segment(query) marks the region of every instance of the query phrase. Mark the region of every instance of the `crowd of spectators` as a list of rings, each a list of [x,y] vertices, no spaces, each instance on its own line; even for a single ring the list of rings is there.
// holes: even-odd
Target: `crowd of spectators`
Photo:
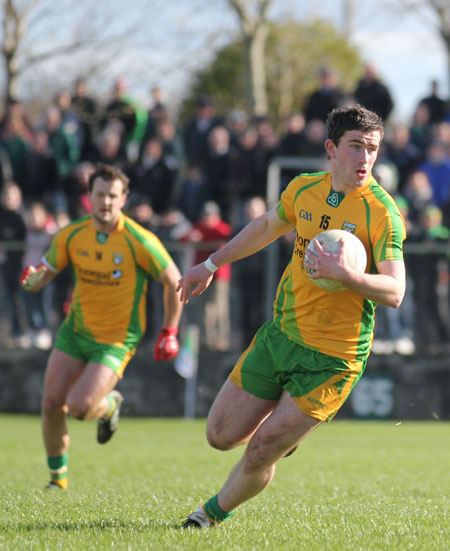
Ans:
[[[392,121],[393,98],[370,62],[352,94],[344,94],[334,71],[324,66],[318,73],[318,88],[307,98],[303,111],[290,114],[279,129],[267,117],[251,117],[240,109],[218,114],[210,96],[198,97],[193,118],[182,124],[176,120],[160,87],[152,88],[150,109],[143,109],[130,95],[124,78],[113,83],[111,95],[102,102],[90,95],[85,80],[78,80],[72,90],[63,90],[32,125],[25,104],[15,100],[5,105],[0,125],[0,245],[1,285],[8,314],[10,341],[16,346],[51,348],[52,330],[63,316],[70,298],[70,275],[57,278],[49,290],[25,299],[17,283],[21,268],[40,256],[59,227],[90,212],[87,181],[96,163],[109,163],[122,169],[131,179],[127,213],[166,242],[183,244],[172,251],[181,268],[208,253],[208,245],[198,248],[198,244],[211,242],[212,249],[238,231],[248,220],[264,211],[268,168],[275,156],[316,159],[321,170],[328,168],[324,145],[326,137],[325,120],[330,109],[350,102],[359,103],[377,112],[384,119],[387,129],[374,176],[395,197],[407,221],[408,240],[415,252],[407,255],[409,289],[404,308],[395,313],[380,310],[375,351],[407,353],[438,350],[449,340],[448,256],[445,250],[450,238],[450,111],[447,99],[440,97],[436,81],[431,84],[430,94],[418,102],[409,124]],[[264,291],[262,259],[257,255],[251,262],[242,261],[219,274],[204,306],[204,342],[208,347],[225,350],[232,345],[229,308],[231,280],[240,291],[239,333],[247,341],[261,321]],[[293,167],[282,172],[281,188],[299,171]]]

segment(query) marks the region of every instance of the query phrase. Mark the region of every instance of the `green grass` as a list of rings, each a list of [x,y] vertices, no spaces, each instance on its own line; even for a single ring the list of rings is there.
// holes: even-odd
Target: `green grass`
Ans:
[[[294,455],[280,462],[274,482],[262,494],[240,507],[232,519],[218,529],[182,531],[178,527],[183,518],[219,489],[231,468],[241,455],[242,449],[222,453],[208,448],[204,436],[204,421],[141,419],[122,418],[120,431],[106,447],[95,443],[95,424],[68,421],[73,443],[70,454],[70,489],[66,492],[46,491],[42,489],[48,479],[40,433],[39,417],[0,415],[0,551],[110,550],[227,551],[269,550],[278,551],[448,551],[450,544],[450,424],[441,422],[415,423],[336,421],[320,428],[304,442]]]

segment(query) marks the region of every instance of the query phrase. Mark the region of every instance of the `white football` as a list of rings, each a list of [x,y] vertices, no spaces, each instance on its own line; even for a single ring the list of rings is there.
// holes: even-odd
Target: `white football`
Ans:
[[[305,252],[305,268],[308,275],[314,274],[315,270],[307,267],[309,262],[308,251],[315,252],[315,240],[318,240],[323,247],[328,252],[336,252],[339,248],[339,239],[344,238],[346,242],[346,257],[350,266],[357,271],[364,272],[367,264],[367,255],[363,244],[360,239],[350,232],[344,230],[335,229],[325,231],[317,235],[308,245]],[[328,278],[319,278],[310,280],[323,289],[334,291],[345,290],[345,287],[338,282]]]

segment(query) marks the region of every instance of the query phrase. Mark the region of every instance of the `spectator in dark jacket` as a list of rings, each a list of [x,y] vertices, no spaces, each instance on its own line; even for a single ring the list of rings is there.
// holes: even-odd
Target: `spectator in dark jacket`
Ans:
[[[96,101],[88,94],[86,79],[79,78],[75,84],[75,90],[72,99],[72,107],[80,123],[83,130],[84,139],[79,157],[83,160],[86,160],[91,154],[93,146],[94,135],[98,120],[97,105]]]
[[[66,134],[62,126],[62,119],[60,110],[56,106],[51,106],[46,110],[45,117],[45,130],[48,136],[48,145],[50,150],[54,156],[57,164],[58,176],[61,182],[66,178],[77,162],[79,158],[79,150],[76,142],[74,138],[71,134]]]
[[[25,201],[36,200],[42,200],[47,203],[51,200],[51,195],[58,189],[59,183],[59,176],[57,163],[54,155],[49,146],[47,132],[42,129],[36,132],[32,141],[32,148],[27,153],[25,160],[26,179],[23,191],[23,196]]]
[[[363,76],[358,83],[354,93],[355,100],[361,105],[376,113],[385,121],[387,120],[392,111],[394,104],[389,89],[385,84],[381,82],[374,64],[368,62],[365,67],[365,71]]]
[[[398,191],[402,193],[406,182],[409,176],[417,167],[424,158],[425,154],[412,142],[409,129],[406,125],[400,124],[393,127],[391,132],[386,136],[384,144],[384,153],[383,158],[393,163],[397,169],[398,177]]]
[[[209,96],[202,96],[197,100],[195,116],[190,119],[184,129],[183,135],[184,147],[187,162],[192,165],[193,164],[203,167],[205,158],[207,157],[208,147],[208,136],[211,129],[220,124],[220,120],[215,116],[215,109]]]
[[[424,104],[428,108],[429,114],[429,120],[430,124],[436,124],[444,120],[446,114],[447,106],[447,102],[439,96],[438,91],[438,84],[437,80],[432,80],[430,94],[422,99],[418,102]]]
[[[223,126],[215,126],[208,135],[208,146],[207,155],[205,161],[205,173],[207,181],[207,188],[208,198],[219,205],[222,217],[225,221],[230,222],[233,206],[236,199],[231,178],[231,163],[234,153],[230,145],[230,136],[228,130]]]
[[[92,150],[89,160],[92,164],[107,164],[112,165],[120,169],[127,174],[129,165],[125,150],[121,144],[121,137],[119,125],[110,124],[97,138],[96,143]]]
[[[135,177],[132,191],[147,197],[154,210],[155,213],[160,214],[168,209],[173,204],[173,198],[176,170],[171,169],[163,155],[163,148],[160,140],[156,138],[150,138],[145,145],[141,162],[137,167],[135,171]]]
[[[21,290],[19,282],[19,278],[22,268],[23,249],[21,249],[19,243],[25,240],[26,228],[21,190],[14,181],[6,181],[0,195],[0,242],[9,243],[12,248],[0,249],[0,265],[3,282],[6,308],[9,317],[11,337],[17,345],[28,348],[32,345],[31,340],[25,335],[20,318]]]
[[[298,156],[303,154],[303,149],[306,143],[305,126],[305,117],[300,113],[292,113],[286,121],[286,130],[284,134],[282,134],[279,147],[279,154],[282,156]]]
[[[338,77],[329,67],[322,67],[319,71],[319,84],[318,89],[307,98],[304,110],[305,117],[307,123],[315,118],[325,122],[330,111],[339,106],[344,102],[345,96],[338,84]]]

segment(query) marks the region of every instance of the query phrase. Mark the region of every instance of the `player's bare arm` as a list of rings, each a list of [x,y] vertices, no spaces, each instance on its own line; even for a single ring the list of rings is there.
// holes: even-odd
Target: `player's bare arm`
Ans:
[[[214,266],[219,267],[224,265],[249,256],[257,252],[275,240],[282,235],[292,230],[294,226],[281,220],[277,213],[276,207],[273,208],[246,226],[231,240],[224,246],[210,256],[210,259]],[[182,302],[187,303],[193,286],[192,295],[200,295],[209,285],[213,277],[213,273],[202,263],[193,267],[180,279],[177,290],[181,290],[180,299]]]
[[[42,263],[37,266],[28,265],[22,272],[19,279],[20,284],[25,290],[33,292],[38,292],[54,278],[58,273],[50,269],[44,264]]]
[[[183,306],[179,299],[177,287],[181,276],[180,272],[176,265],[172,262],[167,267],[165,271],[159,276],[159,281],[164,285],[164,316],[163,327],[178,327],[182,311]]]
[[[339,252],[333,253],[326,252],[319,241],[315,246],[317,254],[309,253],[313,261],[312,267],[315,271],[311,278],[325,277],[338,281],[348,289],[379,304],[396,308],[400,306],[404,296],[406,285],[405,267],[403,261],[399,260],[380,261],[377,265],[378,274],[371,274],[359,272],[351,268],[346,260],[345,249],[345,242],[341,240]]]
[[[401,305],[406,289],[406,279],[404,262],[400,260],[388,260],[377,263],[378,274],[359,273],[352,270],[347,279],[342,283],[349,289],[381,305],[397,308]]]

